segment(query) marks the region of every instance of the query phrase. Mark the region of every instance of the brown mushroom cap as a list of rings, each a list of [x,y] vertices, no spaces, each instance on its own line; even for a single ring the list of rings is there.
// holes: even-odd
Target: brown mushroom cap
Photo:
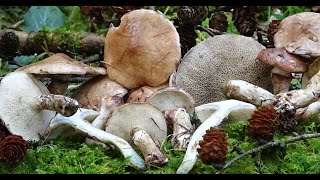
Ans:
[[[155,87],[146,86],[143,86],[138,89],[131,92],[127,100],[127,102],[146,102],[151,95],[151,94],[160,89],[168,87],[168,84],[166,83],[159,86]]]
[[[163,114],[166,110],[177,108],[182,108],[186,109],[187,113],[192,116],[194,111],[194,105],[195,103],[191,95],[186,92],[182,89],[177,87],[170,87],[162,89],[156,91],[149,97],[147,102],[149,103],[160,110]]]
[[[137,127],[147,132],[152,138],[156,142],[160,144],[166,139],[167,135],[167,125],[163,114],[156,108],[148,103],[127,103],[117,108],[115,111],[114,111],[109,119],[106,124],[106,132],[113,134],[120,137],[124,139],[128,142],[133,146],[135,146],[132,139],[131,131]]]
[[[314,57],[320,56],[320,14],[312,12],[301,12],[303,13],[298,13],[287,17],[280,22],[279,28],[277,32],[274,36],[274,44],[276,48],[280,48],[284,47],[289,52],[295,54],[315,56]]]
[[[135,89],[144,86],[157,86],[167,81],[169,77],[178,66],[181,54],[179,36],[172,22],[171,22],[162,14],[153,10],[139,9],[125,14],[121,19],[121,24],[117,27],[110,27],[107,34],[105,42],[104,59],[104,64],[107,69],[109,77],[125,87],[129,89]]]
[[[71,97],[79,102],[80,106],[80,107],[92,109],[98,111],[100,111],[101,101],[103,97],[110,96],[114,96],[116,95],[120,97],[124,97],[128,92],[124,87],[112,80],[106,75],[100,75],[95,77],[94,77],[85,82],[78,88],[72,93]]]
[[[24,140],[31,141],[39,141],[41,135],[44,135],[46,129],[49,125],[50,121],[56,114],[54,111],[44,110],[39,110],[36,105],[37,97],[44,94],[49,94],[49,92],[45,85],[37,79],[31,75],[24,72],[12,72],[7,75],[1,80],[0,87],[0,116],[2,120],[5,124],[9,131],[13,134],[22,136]]]
[[[308,67],[304,61],[296,55],[291,54],[287,52],[288,51],[284,48],[268,48],[260,51],[258,55],[258,59],[264,63],[274,66],[284,71],[291,73],[302,73],[307,71]]]
[[[57,53],[43,60],[19,68],[15,71],[22,71],[35,75],[41,75],[49,77],[55,77],[59,79],[59,75],[80,75],[95,76],[100,74],[104,76],[107,72],[105,68],[97,67],[93,67],[85,64],[73,59],[70,57],[62,53]],[[61,79],[64,80],[66,79]]]
[[[272,87],[270,74],[272,66],[268,65],[256,60],[258,53],[265,47],[250,37],[246,37],[241,35],[229,34],[219,35],[206,39],[191,49],[189,51],[184,57],[176,73],[176,86],[180,87],[192,95],[197,105],[218,101],[224,99],[223,85],[228,81],[233,79],[244,80],[270,91],[272,91]]]

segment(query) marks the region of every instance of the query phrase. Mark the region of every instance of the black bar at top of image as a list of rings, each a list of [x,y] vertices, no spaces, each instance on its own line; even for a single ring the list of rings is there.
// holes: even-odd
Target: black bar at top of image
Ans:
[[[191,5],[203,5],[214,6],[237,5],[242,5],[240,6],[249,5],[274,6],[299,6],[312,5],[312,6],[316,5],[320,5],[320,0],[0,0],[0,6],[23,6],[48,5],[57,6],[61,5],[74,6],[89,6],[112,5],[132,5],[155,6],[161,5],[168,6]]]

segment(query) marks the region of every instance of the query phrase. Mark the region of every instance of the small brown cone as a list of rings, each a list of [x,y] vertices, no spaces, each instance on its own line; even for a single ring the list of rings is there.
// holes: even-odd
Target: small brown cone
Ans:
[[[269,41],[269,44],[273,46],[274,45],[274,41],[273,38],[276,33],[278,30],[278,28],[280,24],[281,20],[272,20],[269,25],[267,33],[268,35],[267,37]]]
[[[199,141],[199,146],[201,147],[197,149],[198,153],[199,153],[199,157],[203,163],[209,165],[218,166],[222,164],[224,164],[228,150],[227,146],[228,146],[226,134],[225,134],[224,130],[217,128],[215,128],[211,127],[210,129],[205,132],[207,133],[203,136],[203,140]]]
[[[213,29],[215,29],[221,32],[226,32],[228,28],[227,16],[224,14],[225,13],[220,11],[218,12],[212,16],[212,17],[209,22],[209,27]]]
[[[274,108],[273,107],[265,106],[266,107],[261,107],[257,108],[251,116],[249,120],[249,124],[247,127],[247,131],[248,135],[249,135],[256,138],[261,138],[268,141],[272,140],[275,132],[277,122],[279,118]]]
[[[179,6],[179,8],[177,14],[179,21],[184,24],[192,24],[194,25],[199,24],[208,17],[209,13],[209,11],[208,6]]]
[[[256,15],[260,8],[259,6],[244,6],[240,7],[235,7],[232,13],[233,16],[232,19],[234,22],[234,24],[241,35],[247,36],[249,37],[253,36],[253,35],[256,30],[256,26],[257,22]]]

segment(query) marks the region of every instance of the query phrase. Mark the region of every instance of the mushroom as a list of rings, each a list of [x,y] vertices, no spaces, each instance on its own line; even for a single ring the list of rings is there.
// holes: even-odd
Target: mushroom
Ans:
[[[94,113],[80,107],[79,109],[73,116],[67,117],[60,115],[62,114],[58,114],[51,120],[50,127],[46,129],[45,135],[47,136],[51,134],[55,130],[65,126],[74,127],[75,131],[80,133],[84,135],[88,138],[101,142],[101,143],[110,144],[117,148],[121,152],[124,157],[129,159],[131,166],[137,169],[142,169],[142,170],[146,169],[144,161],[137,153],[129,143],[122,138],[110,133],[108,133],[103,130],[94,127],[88,122],[86,122],[87,119],[91,119]]]
[[[164,83],[168,80],[170,75],[176,70],[179,64],[181,53],[179,36],[173,23],[167,19],[165,15],[160,12],[144,9],[139,9],[127,13],[121,17],[121,22],[119,27],[110,27],[106,36],[104,54],[104,64],[107,70],[110,79],[114,80],[128,89],[136,89],[142,86],[150,86],[154,87]]]
[[[186,148],[189,142],[191,136],[193,132],[193,127],[190,119],[193,115],[194,111],[194,101],[190,94],[189,94],[182,89],[177,87],[168,87],[154,92],[149,98],[147,102],[160,110],[164,115],[166,119],[167,124],[172,127],[173,131],[171,142],[173,148],[177,148],[182,149]]]
[[[158,109],[151,105],[147,103],[126,103],[115,110],[107,121],[105,131],[109,133],[113,134],[122,138],[135,147],[138,147],[144,156],[145,162],[148,166],[153,165],[160,165],[165,163],[169,160],[162,151],[161,153],[160,146],[166,138],[167,134],[167,125],[165,119],[163,115]]]
[[[79,106],[77,101],[73,99],[60,95],[50,94],[45,85],[33,76],[24,72],[11,72],[2,79],[0,85],[0,116],[8,129],[13,134],[19,135],[28,141],[39,141],[44,134],[45,130],[56,113],[59,113],[65,116],[71,116],[77,112]]]
[[[99,75],[90,79],[82,84],[71,94],[71,98],[75,99],[79,102],[80,106],[80,107],[85,108],[92,109],[98,111],[100,111],[101,102],[102,98],[109,96],[115,96],[115,95],[123,98],[128,92],[124,87],[112,80],[106,75]]]
[[[222,35],[218,35],[209,38],[203,41],[191,49],[189,51],[183,58],[181,63],[177,70],[175,82],[177,86],[183,89],[190,94],[195,100],[195,106],[202,104],[222,100],[224,95],[223,90],[223,84],[232,79],[240,79],[250,82],[270,91],[272,90],[270,74],[272,67],[259,61],[255,60],[259,52],[266,48],[252,38],[240,35],[230,34],[226,34]]]
[[[147,102],[148,99],[152,93],[158,90],[169,86],[168,85],[167,83],[161,85],[156,87],[144,86],[140,87],[140,88],[135,90],[131,92],[127,100],[127,104],[129,102]]]
[[[301,81],[302,85],[301,87],[302,89],[306,88],[309,83],[310,78],[311,78],[316,74],[319,72],[320,68],[320,57],[316,59],[310,64],[309,63],[308,70],[303,74],[302,79],[302,83]]]
[[[261,61],[266,64],[274,66],[274,67],[271,72],[271,76],[273,87],[273,93],[276,94],[289,91],[290,87],[291,87],[292,73],[303,73],[307,71],[308,67],[304,61],[296,55],[291,54],[287,52],[288,51],[284,48],[268,48],[260,51],[257,57]]]
[[[313,57],[317,57],[320,56],[320,30],[319,32],[320,24],[320,20],[319,22],[320,15],[319,13],[311,12],[301,12],[303,13],[298,13],[287,17],[282,20],[279,26],[279,30],[277,32],[274,36],[274,44],[276,48],[284,48],[290,53],[301,55],[309,55]]]
[[[249,118],[256,108],[257,107],[252,104],[236,100],[230,99],[232,100],[228,100],[211,103],[204,104],[196,107],[195,111],[197,115],[200,115],[202,123],[196,130],[193,134],[188,145],[187,149],[182,162],[179,167],[176,173],[179,174],[187,174],[193,167],[197,159],[197,149],[199,146],[199,142],[202,138],[206,131],[212,127],[215,127],[221,124],[225,120],[229,120],[230,116],[233,112],[236,112],[237,116],[233,116],[233,121],[245,120]]]
[[[52,55],[45,59],[29,65],[18,68],[16,71],[23,71],[31,74],[37,77],[46,77],[51,78],[51,82],[48,87],[49,91],[53,94],[64,94],[67,92],[68,82],[67,80],[73,75],[89,76],[104,75],[106,74],[106,69],[101,67],[93,67],[77,61],[66,55],[62,53],[58,53],[53,55]]]
[[[92,126],[93,126],[99,129],[105,129],[105,125],[107,121],[110,117],[112,113],[113,113],[115,109],[124,104],[124,101],[122,97],[116,95],[112,96],[107,96],[101,99],[101,106],[99,116],[97,116],[95,120],[92,122]],[[99,144],[103,146],[105,146],[105,144],[101,143],[98,142],[88,138],[86,140],[87,145],[88,144]]]

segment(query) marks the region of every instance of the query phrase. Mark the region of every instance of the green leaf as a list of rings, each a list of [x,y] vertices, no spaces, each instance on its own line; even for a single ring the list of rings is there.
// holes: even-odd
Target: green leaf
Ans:
[[[23,30],[27,32],[31,32],[33,31],[37,32],[45,28],[45,29],[49,30],[53,30],[65,24],[64,16],[65,16],[59,8],[55,6],[32,6],[25,15],[24,18],[24,25]]]

